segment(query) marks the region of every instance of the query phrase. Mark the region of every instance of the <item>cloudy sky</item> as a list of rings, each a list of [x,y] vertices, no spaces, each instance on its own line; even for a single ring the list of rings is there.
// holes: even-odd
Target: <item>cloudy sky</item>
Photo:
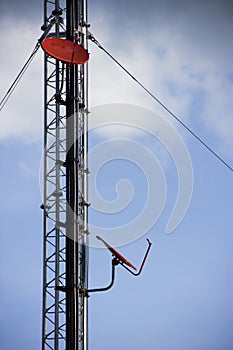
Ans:
[[[117,103],[127,103],[149,109],[173,125],[184,141],[190,155],[193,172],[193,189],[191,202],[184,219],[171,235],[165,235],[166,227],[177,197],[178,185],[177,171],[171,156],[162,142],[153,143],[151,136],[144,137],[139,133],[133,134],[128,130],[127,138],[142,142],[157,157],[166,179],[167,191],[163,211],[158,220],[145,236],[119,249],[138,267],[146,245],[145,238],[149,237],[153,244],[153,249],[141,278],[134,279],[119,267],[116,284],[111,292],[95,295],[90,298],[90,349],[110,348],[115,349],[140,348],[165,350],[176,349],[231,350],[233,345],[232,328],[233,324],[232,199],[232,172],[215,158],[173,120],[97,47],[90,43],[90,106]],[[135,1],[93,1],[89,2],[89,14],[90,30],[98,40],[146,86],[170,108],[233,167],[232,139],[233,127],[233,71],[232,67],[233,49],[233,5],[231,1]],[[39,208],[42,200],[39,185],[39,170],[43,144],[42,126],[43,94],[43,57],[40,51],[5,107],[0,113],[1,185],[1,247],[0,264],[1,288],[0,337],[3,350],[39,348],[41,343],[42,257],[42,214]],[[43,1],[1,1],[0,14],[1,44],[1,77],[0,92],[2,97],[31,52],[39,36],[43,17]],[[98,183],[101,194],[108,200],[113,200],[116,182],[121,178],[128,178],[133,183],[135,199],[125,216],[99,214],[93,210],[91,217],[94,224],[100,225],[104,221],[110,227],[127,223],[127,216],[138,212],[146,200],[144,189],[146,185],[143,172],[118,159],[109,167],[104,167]],[[90,249],[90,286],[105,284],[109,277],[110,256],[106,250]],[[93,146],[111,137],[118,137],[119,129],[104,129],[100,134],[93,133]],[[145,117],[145,129],[150,125]],[[167,130],[168,135],[173,129],[170,125]],[[130,114],[128,122],[135,122]],[[155,205],[159,199],[155,195]]]

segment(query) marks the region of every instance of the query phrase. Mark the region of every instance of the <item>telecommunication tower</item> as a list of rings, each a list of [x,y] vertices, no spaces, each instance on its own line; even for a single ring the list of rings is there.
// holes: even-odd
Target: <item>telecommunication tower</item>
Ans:
[[[39,40],[33,53],[41,46],[45,50],[44,69],[45,84],[44,99],[44,199],[41,207],[44,211],[43,299],[42,350],[88,350],[88,307],[87,302],[89,293],[105,291],[113,287],[116,266],[120,264],[128,271],[135,276],[140,275],[152,244],[148,241],[148,247],[139,270],[133,265],[100,236],[96,236],[112,254],[112,277],[110,283],[106,287],[88,288],[88,208],[89,204],[87,196],[88,182],[87,178],[89,173],[87,161],[88,146],[88,67],[86,63],[89,57],[87,39],[99,44],[88,31],[87,12],[87,0],[58,0],[52,1],[44,0],[44,33]]]
[[[186,125],[163,103],[137,79],[115,58],[102,46],[88,30],[89,26],[87,16],[87,0],[44,0],[44,24],[41,28],[44,32],[38,41],[30,56],[0,102],[0,111],[2,110],[19,81],[32,61],[40,46],[44,49],[44,116],[43,203],[41,207],[43,211],[43,295],[42,350],[88,350],[88,298],[90,293],[106,291],[113,286],[115,278],[115,268],[119,264],[134,276],[140,276],[152,245],[148,239],[148,246],[139,270],[101,237],[95,236],[112,254],[112,275],[110,283],[106,287],[88,288],[88,175],[89,171],[87,162],[88,148],[88,64],[88,39],[98,47],[149,95],[159,104],[219,160],[232,171],[233,169]]]
[[[87,175],[88,171],[85,156],[87,149],[87,110],[88,106],[87,85],[87,65],[82,64],[76,65],[63,63],[45,53],[44,66],[45,85],[44,92],[44,199],[42,207],[44,211],[44,247],[43,270],[43,321],[42,330],[43,334],[42,345],[43,350],[49,349],[58,350],[87,350],[87,295],[85,291],[87,287],[87,269],[86,265],[88,250],[86,242],[87,238]],[[79,44],[87,49],[86,31],[87,25],[87,4],[85,0],[44,0],[44,24],[41,28],[45,31],[51,28],[48,35],[57,38],[63,38]]]

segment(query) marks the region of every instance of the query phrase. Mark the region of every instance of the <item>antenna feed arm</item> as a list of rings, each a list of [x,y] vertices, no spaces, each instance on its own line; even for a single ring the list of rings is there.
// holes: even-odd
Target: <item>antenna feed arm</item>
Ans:
[[[135,276],[139,276],[140,275],[142,271],[148,256],[149,252],[151,248],[152,244],[149,239],[146,239],[148,243],[148,246],[142,262],[140,268],[138,272],[135,272],[133,271],[121,262],[120,263],[122,266],[123,267],[128,271]]]
[[[145,263],[147,259],[149,252],[151,248],[152,243],[147,239],[148,244],[148,248],[147,249],[140,267],[139,271],[137,272],[133,272],[132,269],[133,269],[136,271],[137,271],[137,268],[123,256],[115,249],[103,239],[99,236],[96,236],[96,238],[102,242],[108,249],[119,262],[124,268],[135,276],[139,276],[141,273],[143,269]]]
[[[116,266],[120,264],[123,267],[128,271],[135,276],[139,276],[141,273],[148,256],[152,243],[147,238],[148,246],[142,262],[140,268],[138,272],[133,272],[129,267],[131,267],[133,269],[137,270],[134,266],[119,253],[111,246],[99,236],[96,236],[98,240],[102,241],[106,247],[110,250],[113,255],[112,262],[112,272],[111,281],[109,285],[105,287],[95,288],[86,290],[87,295],[89,294],[87,293],[97,292],[101,292],[109,290],[113,285],[115,281],[115,270]],[[126,265],[130,266],[128,267]]]

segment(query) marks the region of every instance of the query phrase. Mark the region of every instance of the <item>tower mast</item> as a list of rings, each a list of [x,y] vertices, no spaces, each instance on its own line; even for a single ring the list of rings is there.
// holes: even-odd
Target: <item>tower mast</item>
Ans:
[[[65,64],[45,54],[44,73],[45,80],[44,95],[45,100],[44,105],[44,201],[42,207],[44,211],[44,246],[43,269],[43,326],[42,349],[65,350],[87,350],[87,296],[85,292],[87,288],[87,271],[88,249],[86,243],[88,231],[87,226],[88,215],[87,210],[87,165],[86,161],[87,143],[87,65],[77,65]],[[56,18],[56,23],[50,35],[60,38],[65,38],[81,45],[87,49],[86,31],[87,15],[87,7],[86,0],[44,0],[44,29],[48,28],[51,18]]]

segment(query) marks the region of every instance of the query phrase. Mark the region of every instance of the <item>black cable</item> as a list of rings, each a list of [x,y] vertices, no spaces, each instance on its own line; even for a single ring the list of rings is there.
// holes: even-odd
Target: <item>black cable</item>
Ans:
[[[89,33],[89,39],[93,42],[110,57],[113,61],[129,75],[135,82],[161,106],[178,122],[194,137],[209,151],[220,161],[230,170],[233,171],[233,168],[220,156],[209,146],[194,132],[174,113],[160,100],[148,89],[137,79],[115,58],[95,39],[93,35]]]
[[[30,56],[18,74],[8,90],[2,99],[0,103],[0,112],[4,107],[5,105],[8,100],[19,82],[23,75],[26,71],[38,50],[41,44],[37,43]]]

